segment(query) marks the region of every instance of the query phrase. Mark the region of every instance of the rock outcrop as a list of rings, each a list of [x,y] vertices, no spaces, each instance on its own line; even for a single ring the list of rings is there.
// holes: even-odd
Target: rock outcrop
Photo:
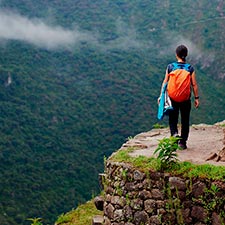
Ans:
[[[180,151],[177,151],[179,161],[188,161],[197,164],[203,164],[208,163],[216,165],[225,165],[225,121],[212,125],[203,124],[195,125],[190,126],[190,133],[189,138],[187,143],[188,149]],[[153,154],[158,145],[159,141],[164,138],[170,136],[170,132],[168,128],[162,129],[154,129],[150,131],[139,134],[132,139],[123,144],[122,148],[135,147],[136,150],[131,153],[132,156],[136,157],[141,155],[149,157],[153,156]]]
[[[147,173],[127,163],[114,162],[109,158],[106,163],[104,177],[102,173],[102,178],[104,190],[104,198],[96,198],[96,206],[101,207],[104,213],[104,220],[101,224],[108,225],[182,225],[205,225],[209,224],[216,225],[221,225],[225,223],[225,180],[211,180],[206,178],[174,176],[162,171],[156,171],[149,169]],[[208,163],[216,165],[225,166],[224,155],[225,157],[225,133],[224,128],[225,120],[222,123],[213,125],[204,125],[206,124],[194,125],[191,128],[188,149],[178,152],[178,157],[180,161],[189,161],[195,164],[204,164]],[[152,157],[159,140],[170,135],[168,129],[155,129],[151,131],[142,133],[127,141],[121,148],[123,150],[132,147],[136,149],[129,155],[133,157],[142,156]]]

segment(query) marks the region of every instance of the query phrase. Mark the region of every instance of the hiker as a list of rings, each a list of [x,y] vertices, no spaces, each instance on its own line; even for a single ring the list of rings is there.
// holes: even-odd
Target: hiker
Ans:
[[[180,137],[180,139],[178,143],[181,149],[186,149],[187,147],[186,143],[188,139],[189,131],[189,125],[191,106],[191,88],[193,91],[194,97],[195,99],[194,104],[197,109],[199,105],[198,85],[197,84],[196,77],[194,69],[191,65],[186,63],[186,58],[188,54],[188,50],[186,46],[180,44],[176,49],[176,54],[177,62],[172,63],[167,66],[165,77],[163,82],[162,87],[168,82],[167,91],[172,103],[173,110],[170,110],[169,115],[169,124],[171,136]],[[181,116],[181,136],[178,135],[178,125],[179,111]],[[160,96],[158,99],[158,105],[160,102]]]

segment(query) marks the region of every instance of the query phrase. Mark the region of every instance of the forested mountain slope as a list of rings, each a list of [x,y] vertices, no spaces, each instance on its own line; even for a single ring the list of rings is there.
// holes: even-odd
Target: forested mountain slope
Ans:
[[[201,107],[192,113],[192,123],[212,123],[224,119],[225,79],[224,45],[225,19],[224,14],[225,6],[223,1],[202,0],[202,2],[169,0],[162,1],[98,0],[67,0],[63,1],[23,0],[1,0],[0,5],[0,144],[0,220],[2,225],[25,224],[28,217],[44,217],[46,223],[52,223],[60,213],[65,212],[90,198],[92,194],[98,192],[98,173],[102,171],[104,157],[109,155],[124,142],[127,137],[149,129],[156,123],[157,99],[167,63],[175,60],[174,49],[180,43],[186,44],[190,51],[189,62],[193,64],[196,70],[200,89]]]

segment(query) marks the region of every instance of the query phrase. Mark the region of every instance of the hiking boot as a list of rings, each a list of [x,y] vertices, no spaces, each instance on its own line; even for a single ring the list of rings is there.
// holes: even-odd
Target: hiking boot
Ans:
[[[187,147],[186,142],[182,141],[178,141],[180,142],[178,144],[181,150],[187,149]]]
[[[179,142],[181,138],[177,133],[176,133],[171,136],[177,138],[176,142],[174,143],[179,144]]]
[[[177,134],[179,133],[176,133],[171,136],[179,138],[181,137]]]

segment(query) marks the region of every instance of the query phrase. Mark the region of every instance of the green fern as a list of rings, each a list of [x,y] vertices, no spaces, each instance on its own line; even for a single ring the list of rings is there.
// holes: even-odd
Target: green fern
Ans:
[[[161,164],[161,169],[165,169],[171,167],[171,165],[177,162],[178,161],[177,156],[176,150],[179,149],[178,142],[178,141],[180,138],[175,137],[171,137],[169,138],[164,138],[161,140],[159,140],[159,143],[157,148],[154,152],[154,154],[158,154],[157,158],[160,160]]]
[[[41,221],[43,219],[39,218],[29,218],[26,220],[32,221],[31,225],[43,225]]]

